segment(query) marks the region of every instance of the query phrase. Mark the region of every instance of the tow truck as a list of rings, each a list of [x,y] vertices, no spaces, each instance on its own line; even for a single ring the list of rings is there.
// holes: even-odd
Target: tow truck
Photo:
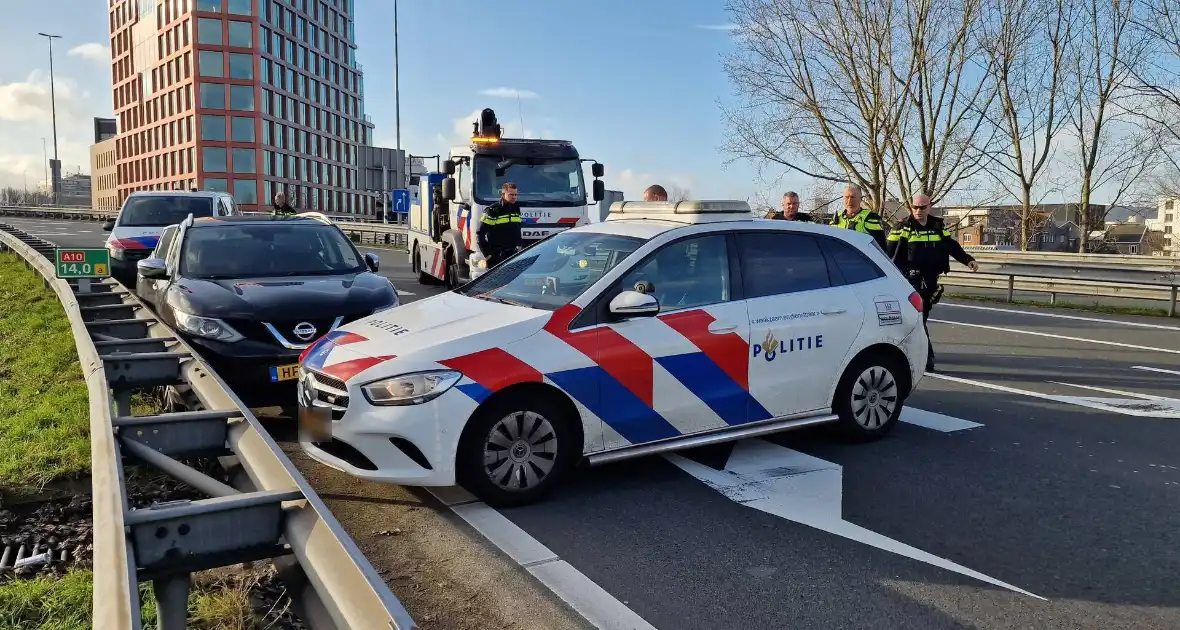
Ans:
[[[555,233],[589,223],[583,163],[592,162],[592,198],[596,203],[605,197],[604,166],[595,160],[582,158],[572,142],[561,140],[504,138],[494,111],[489,108],[473,124],[473,134],[468,146],[452,148],[440,165],[440,171],[425,173],[409,185],[411,197],[408,230],[410,262],[421,284],[445,284],[448,289],[460,286],[486,271],[485,257],[479,249],[476,233],[485,208],[499,200],[501,187],[506,181],[517,184],[522,218],[522,233],[526,247]]]

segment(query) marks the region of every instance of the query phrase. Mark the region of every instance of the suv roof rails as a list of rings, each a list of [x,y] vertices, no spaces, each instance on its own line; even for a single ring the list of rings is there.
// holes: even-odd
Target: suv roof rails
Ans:
[[[187,217],[182,221],[180,225],[187,228],[192,226],[194,222],[194,217],[193,213],[189,213]]]

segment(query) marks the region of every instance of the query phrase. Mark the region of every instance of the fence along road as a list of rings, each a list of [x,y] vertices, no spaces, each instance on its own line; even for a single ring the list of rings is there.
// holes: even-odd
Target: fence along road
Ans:
[[[68,282],[54,277],[54,244],[0,223],[0,245],[20,256],[57,293],[70,322],[90,398],[92,459],[94,628],[141,630],[139,582],[151,580],[156,595],[160,630],[185,629],[191,572],[271,557],[303,621],[311,628],[367,630],[377,628],[407,630],[418,627],[313,490],[255,417],[196,354],[129,292],[109,280]],[[145,509],[129,509],[122,471],[125,456],[132,456],[211,496],[207,499],[153,505]],[[151,416],[132,416],[131,390],[168,385],[183,391],[190,410]],[[197,456],[218,456],[234,481],[232,488],[178,461]]]

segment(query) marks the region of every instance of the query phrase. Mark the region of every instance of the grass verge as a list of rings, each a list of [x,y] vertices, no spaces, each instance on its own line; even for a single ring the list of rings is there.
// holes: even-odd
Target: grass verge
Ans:
[[[1101,313],[1163,317],[1167,317],[1167,310],[1163,308],[1129,307],[1106,305],[1097,303],[1057,302],[1053,303],[1046,300],[1036,300],[1016,299],[1011,302],[1002,297],[985,296],[956,293],[946,293],[945,297],[959,300],[1003,304],[1018,306],[1045,307]]]
[[[39,275],[26,269],[18,255],[0,252],[0,303],[6,306],[0,318],[0,420],[0,490],[6,495],[20,495],[38,492],[49,482],[82,476],[88,471],[90,455],[88,394],[81,372],[70,327],[56,294],[44,286]]]
[[[0,314],[0,491],[6,496],[34,495],[50,482],[81,478],[88,474],[90,461],[88,392],[81,373],[71,328],[55,293],[44,285],[39,275],[27,269],[18,255],[0,251],[0,303],[7,306]],[[92,571],[76,568],[59,577],[40,576],[30,579],[8,578],[0,583],[0,628],[7,630],[81,630],[91,628]],[[262,574],[219,571],[196,574],[189,606],[191,627],[214,630],[252,630],[265,627],[260,616],[253,611],[251,592]],[[146,628],[155,623],[155,604],[149,584],[141,587],[142,616]],[[159,403],[153,396],[140,394],[133,398],[134,414],[159,413]]]

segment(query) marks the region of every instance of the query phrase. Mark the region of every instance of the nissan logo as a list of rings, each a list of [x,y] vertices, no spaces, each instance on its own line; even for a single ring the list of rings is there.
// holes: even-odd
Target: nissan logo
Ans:
[[[301,322],[294,327],[293,332],[296,337],[303,341],[309,341],[314,337],[317,331],[315,326],[308,322]]]

